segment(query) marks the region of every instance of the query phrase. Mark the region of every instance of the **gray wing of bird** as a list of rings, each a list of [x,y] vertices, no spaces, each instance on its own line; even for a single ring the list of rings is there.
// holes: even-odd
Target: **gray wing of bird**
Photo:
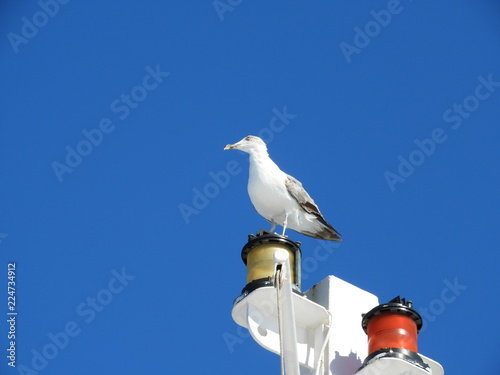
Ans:
[[[288,192],[306,212],[313,214],[324,221],[324,219],[318,207],[314,201],[303,187],[300,181],[299,181],[292,176],[288,175],[285,183]]]
[[[328,240],[341,241],[339,234],[323,217],[318,207],[313,200],[302,186],[301,182],[288,174],[285,183],[288,192],[292,198],[296,200],[300,207],[305,211],[315,216],[319,222],[320,222],[324,225],[323,229],[319,232],[312,233],[302,232],[301,233],[314,237]]]

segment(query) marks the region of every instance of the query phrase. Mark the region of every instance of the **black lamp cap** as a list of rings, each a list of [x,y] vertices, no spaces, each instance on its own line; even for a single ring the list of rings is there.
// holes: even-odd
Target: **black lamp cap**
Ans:
[[[371,310],[367,313],[363,315],[362,324],[363,329],[366,334],[369,321],[374,317],[380,315],[387,312],[396,313],[409,316],[415,321],[417,328],[418,333],[422,327],[423,323],[422,319],[419,313],[412,308],[412,301],[406,301],[406,299],[398,296],[393,299],[387,303],[379,305]]]

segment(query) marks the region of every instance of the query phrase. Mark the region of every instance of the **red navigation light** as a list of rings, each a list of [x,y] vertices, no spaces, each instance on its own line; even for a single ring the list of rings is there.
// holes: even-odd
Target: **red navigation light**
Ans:
[[[368,336],[369,354],[381,349],[390,348],[397,348],[408,349],[418,354],[417,335],[417,326],[414,319],[408,315],[404,315],[398,312],[388,312],[375,316],[368,321],[367,332]]]
[[[368,366],[374,361],[381,359],[401,359],[424,370],[429,373],[429,365],[424,362],[418,353],[417,335],[422,326],[422,318],[416,311],[412,309],[412,301],[407,302],[404,298],[396,297],[388,303],[382,304],[374,308],[367,313],[363,315],[362,326],[368,337],[368,355],[365,359],[362,367],[357,371],[359,372]]]

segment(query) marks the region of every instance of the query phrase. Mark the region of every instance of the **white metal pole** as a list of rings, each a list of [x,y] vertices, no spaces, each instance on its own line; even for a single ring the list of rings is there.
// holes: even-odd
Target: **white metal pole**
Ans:
[[[276,283],[278,299],[278,315],[280,330],[280,339],[282,342],[282,355],[286,375],[300,375],[297,347],[297,337],[292,295],[292,287],[290,277],[290,268],[288,251],[279,249],[274,254],[275,268],[277,271]]]

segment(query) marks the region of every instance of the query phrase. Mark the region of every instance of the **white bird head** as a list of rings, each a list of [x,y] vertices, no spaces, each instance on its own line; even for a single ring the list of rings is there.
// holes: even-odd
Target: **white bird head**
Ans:
[[[224,150],[234,149],[243,151],[248,153],[257,152],[267,152],[267,147],[264,141],[260,138],[255,136],[249,135],[238,142],[234,144],[229,144],[224,147]]]

